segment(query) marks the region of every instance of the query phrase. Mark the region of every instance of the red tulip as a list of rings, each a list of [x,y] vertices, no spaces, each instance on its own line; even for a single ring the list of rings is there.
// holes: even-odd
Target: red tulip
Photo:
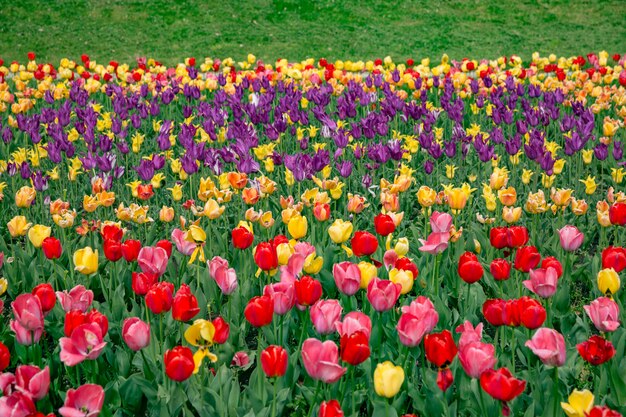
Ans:
[[[508,229],[505,227],[495,227],[490,230],[490,243],[494,248],[498,249],[502,249],[508,247]]]
[[[213,336],[213,342],[217,344],[223,344],[227,341],[229,336],[230,328],[229,324],[220,316],[212,320],[212,323],[215,329],[215,332]]]
[[[618,247],[610,246],[603,250],[602,255],[602,269],[612,268],[618,273],[626,268],[626,251],[623,247]]]
[[[124,234],[123,230],[118,227],[119,226],[108,224],[110,225],[105,225],[102,229],[101,234],[104,241],[108,240],[112,240],[117,242],[121,242]]]
[[[403,257],[396,260],[394,267],[399,270],[403,270],[412,272],[413,276],[413,279],[416,279],[418,277],[419,273],[417,266],[417,265],[408,258],[407,257]]]
[[[391,216],[381,213],[374,217],[374,224],[376,233],[381,236],[387,236],[391,234],[395,231],[395,224]]]
[[[155,314],[160,314],[168,311],[171,309],[173,301],[174,285],[168,282],[160,282],[153,285],[147,292],[145,299],[147,307]]]
[[[368,232],[364,231],[357,231],[354,235],[351,240],[351,245],[354,255],[358,257],[363,256],[368,256],[372,254],[377,250],[378,246],[378,241],[375,236]]]
[[[286,372],[288,364],[288,356],[287,352],[282,346],[271,345],[262,351],[261,356],[261,363],[264,373],[270,378],[279,377],[283,376]]]
[[[254,236],[249,230],[242,226],[239,226],[234,228],[230,235],[233,241],[233,246],[239,249],[248,249],[254,240]]]
[[[349,335],[343,335],[340,339],[340,355],[342,360],[354,366],[358,365],[366,360],[370,357],[370,352],[369,339],[367,335],[364,331],[357,331]]]
[[[508,233],[507,237],[508,241],[508,247],[513,248],[517,248],[527,244],[529,240],[529,234],[527,228],[523,226],[512,226],[508,228]]]
[[[158,241],[155,246],[155,247],[159,247],[165,250],[168,258],[172,257],[171,256],[172,250],[172,243],[168,240],[165,239]]]
[[[146,185],[142,184],[138,184],[137,190],[138,198],[145,201],[146,200],[150,199],[154,194],[153,188],[152,184],[148,184]]]
[[[344,417],[344,412],[343,412],[339,403],[337,400],[334,399],[327,402],[323,401],[320,405],[319,411],[318,413],[318,417]]]
[[[64,333],[66,337],[70,337],[73,331],[79,326],[85,323],[86,319],[85,315],[82,311],[78,310],[73,310],[66,313],[64,323]]]
[[[137,240],[128,239],[121,245],[122,255],[127,262],[132,262],[136,260],[141,249],[141,241]]]
[[[489,323],[494,326],[500,326],[505,325],[505,315],[506,301],[501,299],[487,299],[483,304],[482,309],[483,315],[487,321]]]
[[[8,366],[9,366],[11,357],[10,352],[7,346],[0,342],[0,372],[4,371]]]
[[[269,324],[272,322],[273,314],[273,303],[270,296],[257,296],[252,298],[248,303],[244,310],[244,317],[255,327],[261,327]]]
[[[296,299],[297,303],[302,306],[309,306],[315,304],[320,298],[322,294],[322,287],[320,282],[316,280],[309,276],[303,276],[301,279],[294,282]]]
[[[425,336],[424,341],[424,347],[426,358],[438,368],[444,368],[451,364],[458,351],[457,347],[453,339],[451,332],[447,330],[445,330],[439,333],[432,333]]]
[[[174,296],[172,306],[172,316],[176,321],[186,322],[190,320],[198,314],[200,310],[198,306],[197,298],[192,294],[188,284],[182,284],[181,286]]]
[[[51,237],[46,237],[42,242],[42,249],[44,254],[47,259],[57,259],[61,257],[62,251],[62,247],[60,242],[57,238]]]
[[[56,294],[50,283],[45,283],[37,285],[32,291],[32,294],[40,300],[42,312],[46,315],[55,306],[56,302]]]
[[[482,277],[484,272],[483,268],[478,259],[474,253],[467,251],[459,258],[457,271],[461,279],[469,284],[475,283]]]
[[[189,378],[193,373],[195,366],[192,351],[187,347],[177,346],[172,349],[166,351],[164,355],[164,364],[167,376],[171,379],[176,381],[181,382]]]
[[[85,323],[95,323],[100,327],[103,338],[107,334],[109,325],[107,316],[103,314],[95,309],[93,309],[85,315]]]
[[[261,242],[255,247],[254,254],[254,261],[259,268],[264,271],[269,271],[277,268],[278,264],[277,254],[274,246],[269,242]]]
[[[328,220],[330,216],[330,205],[327,203],[321,203],[317,202],[319,203],[315,203],[313,210],[314,217],[319,221],[322,222]]]
[[[562,276],[563,272],[563,268],[561,263],[554,257],[547,257],[542,260],[541,265],[542,269],[554,268],[557,273],[557,277],[559,278]]]
[[[483,373],[480,378],[480,382],[482,389],[495,399],[502,401],[502,413],[505,417],[510,415],[510,411],[506,403],[512,400],[523,392],[526,385],[526,381],[515,379],[507,368],[501,368],[497,370],[488,370]]]
[[[444,392],[450,387],[453,382],[453,376],[452,372],[449,368],[445,368],[438,371],[437,378],[436,382],[441,391]]]
[[[148,290],[158,281],[158,277],[156,274],[132,272],[131,286],[133,291],[138,295],[142,296],[147,294]]]
[[[577,345],[577,349],[581,357],[590,364],[596,366],[603,364],[612,358],[615,354],[615,348],[611,342],[597,335],[593,335],[588,340]]]
[[[623,415],[616,411],[610,409],[606,406],[594,406],[586,416],[589,417],[623,417],[621,416]],[[626,82],[624,82],[623,85],[626,85]]]
[[[514,268],[523,272],[528,272],[536,267],[539,263],[541,259],[541,256],[537,250],[537,248],[533,246],[523,246],[518,249],[516,253]]]
[[[494,279],[499,281],[508,280],[510,276],[511,264],[510,262],[506,260],[501,258],[497,258],[492,261],[490,265],[490,272],[494,278]]]
[[[626,225],[626,203],[620,202],[615,202],[609,209],[609,217],[611,224],[615,225],[622,226]]]
[[[114,262],[118,261],[122,256],[122,248],[120,242],[118,241],[108,239],[104,241],[103,247],[105,256],[109,261]]]
[[[532,330],[540,327],[545,322],[547,314],[545,309],[537,300],[524,296],[517,301],[521,324],[525,327]]]
[[[513,327],[517,327],[521,325],[521,312],[520,308],[521,304],[518,299],[513,299],[505,301],[504,313],[504,317],[505,325]]]

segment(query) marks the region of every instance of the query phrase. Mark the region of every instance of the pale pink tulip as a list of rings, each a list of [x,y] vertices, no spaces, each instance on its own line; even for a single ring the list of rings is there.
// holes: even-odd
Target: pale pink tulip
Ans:
[[[427,240],[422,239],[418,239],[422,245],[419,249],[420,251],[428,253],[434,255],[441,253],[447,249],[450,236],[449,232],[433,232],[428,236]]]
[[[547,269],[541,268],[529,271],[530,279],[523,282],[523,285],[532,292],[543,298],[548,298],[554,295],[557,289],[558,279],[558,274],[555,268],[549,267]]]
[[[332,300],[319,300],[310,308],[310,317],[316,331],[321,334],[328,334],[332,333],[336,330],[335,323],[341,319],[342,308],[338,300],[330,299]]]
[[[403,313],[400,318],[396,327],[400,341],[403,345],[411,347],[418,346],[421,342],[423,337],[430,331],[428,324],[429,319],[427,318],[423,320],[417,316],[409,313]]]
[[[399,283],[394,283],[388,280],[382,280],[375,277],[369,282],[367,289],[367,297],[372,306],[375,310],[380,312],[389,310],[393,307],[399,298],[402,287]]]
[[[556,367],[561,366],[565,363],[566,355],[566,345],[563,335],[553,329],[543,327],[538,329],[532,338],[525,343],[525,346],[531,349],[540,359],[545,365]]]
[[[620,326],[619,317],[619,308],[616,302],[607,297],[600,297],[591,302],[590,305],[585,305],[584,309],[596,328],[602,332],[613,332]]]
[[[122,335],[123,339],[130,349],[134,351],[138,351],[146,347],[150,344],[150,338],[151,336],[149,324],[136,317],[132,317],[125,320],[122,327]]]
[[[562,248],[566,251],[574,251],[578,249],[582,244],[584,239],[584,234],[578,230],[575,226],[568,225],[559,230],[560,243]]]
[[[435,211],[431,215],[430,219],[431,231],[434,233],[449,233],[452,226],[453,221],[453,217],[448,213],[444,213]]]
[[[92,291],[87,289],[82,285],[77,285],[68,292],[66,291],[57,291],[56,294],[57,298],[63,309],[66,313],[76,309],[86,313],[93,301],[94,295]]]
[[[302,358],[304,366],[308,374],[312,379],[321,381],[331,384],[337,381],[344,375],[347,369],[338,364],[339,355],[337,346],[334,342],[329,340],[324,342],[314,338],[310,338],[305,340],[302,346]]]
[[[180,229],[176,228],[171,233],[172,240],[175,244],[178,251],[182,254],[186,256],[190,256],[196,248],[196,243],[186,240],[185,237],[186,232]]]
[[[428,297],[423,296],[419,296],[407,306],[403,306],[401,309],[402,313],[414,315],[424,321],[427,329],[427,333],[431,332],[434,329],[438,322],[439,316],[432,302]]]
[[[336,321],[335,327],[340,336],[349,336],[358,331],[362,331],[366,335],[369,341],[372,328],[372,323],[369,316],[359,311],[352,311],[345,315],[342,322]]]
[[[459,340],[458,346],[461,350],[464,345],[475,342],[480,342],[482,338],[483,323],[479,323],[475,328],[470,321],[466,320],[462,325],[457,326],[456,333],[461,333],[461,336]]]

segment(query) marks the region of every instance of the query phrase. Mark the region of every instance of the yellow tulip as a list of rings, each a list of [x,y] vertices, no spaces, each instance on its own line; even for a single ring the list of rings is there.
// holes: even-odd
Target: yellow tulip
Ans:
[[[182,190],[182,185],[177,183],[174,187],[166,189],[171,192],[173,200],[175,201],[179,201],[181,200],[183,195]]]
[[[581,151],[584,164],[588,165],[591,164],[593,157],[594,150],[592,149],[586,149]]]
[[[292,247],[287,243],[280,243],[276,248],[278,263],[280,265],[285,265],[287,264],[289,259],[293,253],[294,252]]]
[[[580,216],[586,214],[587,210],[588,210],[588,206],[587,202],[583,199],[584,200],[578,200],[572,197],[571,206],[572,211],[575,215]]]
[[[26,186],[22,186],[17,192],[15,196],[15,203],[17,207],[22,208],[26,208],[30,207],[36,196],[36,192],[34,188]]]
[[[15,216],[7,223],[7,227],[11,236],[13,237],[24,236],[29,228],[33,225],[27,221],[26,217],[22,216]]]
[[[572,195],[573,190],[569,189],[552,189],[550,196],[552,200],[557,206],[561,207],[569,205],[570,201],[571,201]]]
[[[561,402],[561,407],[568,417],[586,417],[587,415],[593,407],[594,399],[594,395],[588,390],[578,391],[580,390],[575,390],[568,396],[568,403]]]
[[[73,261],[75,266],[75,270],[85,275],[89,275],[96,272],[98,269],[98,250],[93,251],[91,247],[86,247],[75,251],[73,257]]]
[[[429,207],[436,203],[437,194],[436,191],[426,186],[421,186],[418,191],[416,195],[419,203],[422,207]]]
[[[328,228],[328,233],[331,239],[334,243],[339,244],[346,242],[350,237],[353,230],[353,226],[351,222],[338,219]]]
[[[375,265],[369,262],[361,261],[358,265],[361,274],[361,278],[360,289],[366,289],[370,281],[378,275],[378,271]]]
[[[298,215],[294,216],[289,220],[288,225],[288,230],[293,239],[299,239],[306,236],[308,228],[308,223],[307,218],[298,214]]]
[[[374,372],[374,380],[375,390],[378,395],[388,398],[391,398],[398,393],[404,381],[405,376],[402,367],[396,366],[390,361],[385,361],[385,362],[378,364]]]
[[[163,206],[162,207],[159,213],[159,218],[161,222],[166,222],[164,223],[170,222],[173,220],[174,216],[174,211],[173,207]]]
[[[599,290],[604,294],[609,294],[607,295],[615,294],[619,290],[620,286],[620,278],[617,272],[612,268],[607,268],[599,271],[597,278],[597,282]]]
[[[603,200],[598,202],[596,205],[596,210],[598,223],[603,227],[607,227],[611,226],[611,223],[609,213],[609,204]]]
[[[449,179],[453,179],[457,168],[456,166],[452,164],[453,165],[446,165],[446,177]]]
[[[462,210],[465,206],[467,202],[468,197],[465,191],[461,188],[452,188],[446,192],[448,199],[448,203],[451,209],[458,211]]]
[[[522,178],[522,182],[526,185],[528,185],[530,182],[531,178],[534,173],[530,170],[527,169],[523,169]]]
[[[35,248],[41,248],[43,240],[51,235],[51,228],[47,226],[38,224],[30,228],[28,232],[28,238]]]
[[[406,294],[412,290],[414,281],[413,275],[411,271],[400,270],[393,267],[389,272],[389,279],[394,283],[402,285],[401,294]]]
[[[501,168],[495,167],[490,177],[490,187],[494,190],[498,190],[507,185],[508,179],[508,172],[505,168]]]
[[[196,225],[191,225],[188,230],[185,237],[187,241],[198,243],[201,243],[206,241],[207,236],[205,231],[200,227]]]
[[[409,249],[409,242],[407,238],[403,237],[398,239],[394,247],[394,251],[398,254],[399,258],[404,256],[408,253]]]
[[[1,296],[7,291],[8,287],[8,281],[4,278],[0,278],[0,296]]]
[[[616,184],[620,184],[623,180],[625,174],[624,169],[620,167],[621,168],[615,169],[617,168],[611,168],[611,175],[613,180]]]
[[[200,347],[197,352],[193,355],[194,361],[194,374],[199,372],[200,367],[205,357],[209,359],[212,362],[216,362],[218,358],[216,355],[209,351],[209,347],[213,345],[213,338],[215,334],[215,328],[211,321],[200,319],[194,321],[194,324],[186,330],[184,336],[188,343],[194,346],[198,346]]]
[[[603,124],[603,132],[604,136],[610,137],[614,136],[617,130],[617,126],[611,122],[606,120]]]
[[[85,195],[83,199],[83,207],[85,211],[89,212],[93,212],[98,208],[99,204],[99,203],[96,197],[94,196],[89,195]]]
[[[588,176],[585,180],[578,180],[585,185],[585,193],[588,195],[592,195],[595,191],[597,187],[597,185],[595,181],[595,177]]]
[[[316,253],[311,253],[305,260],[303,271],[307,274],[312,275],[319,273],[323,266],[324,259],[320,256],[316,256]]]
[[[515,223],[520,219],[522,212],[522,208],[520,207],[503,207],[502,217],[506,222],[510,224]]]

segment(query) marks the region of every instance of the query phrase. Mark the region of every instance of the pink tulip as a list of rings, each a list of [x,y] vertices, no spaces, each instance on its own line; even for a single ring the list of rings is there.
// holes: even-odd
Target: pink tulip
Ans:
[[[411,314],[425,321],[427,330],[427,333],[432,331],[438,323],[439,316],[432,302],[428,297],[423,296],[419,296],[407,306],[403,306],[401,309],[402,313]]]
[[[155,247],[145,246],[140,251],[137,260],[142,272],[147,273],[155,274],[158,276],[162,276],[166,269],[169,259],[166,250],[160,247]]]
[[[310,317],[316,331],[321,334],[328,334],[332,333],[336,330],[335,323],[341,319],[342,308],[338,300],[330,299],[332,300],[319,300],[310,308]]]
[[[359,268],[356,264],[349,262],[341,262],[333,266],[333,276],[337,287],[341,293],[350,296],[355,294],[359,290],[361,281],[361,273]]]
[[[388,270],[394,267],[396,262],[397,261],[399,257],[397,253],[394,249],[389,249],[384,253],[383,258],[383,262],[387,270]]]
[[[86,313],[93,301],[94,295],[92,291],[87,289],[82,285],[77,285],[68,292],[66,291],[57,291],[56,294],[57,298],[63,309],[66,313],[76,309]]]
[[[171,236],[172,240],[175,244],[178,251],[182,254],[186,256],[190,256],[196,248],[196,244],[185,239],[185,232],[177,228],[172,231]]]
[[[495,354],[495,347],[491,344],[484,343],[477,341],[470,342],[467,342],[463,345],[459,345],[459,350],[458,354],[461,365],[470,378],[479,378],[485,370],[493,369],[497,361]]]
[[[342,322],[335,322],[335,327],[340,336],[349,336],[358,331],[362,331],[369,340],[372,328],[372,323],[370,317],[363,313],[358,311],[352,311],[345,315]]]
[[[278,315],[283,315],[292,309],[296,302],[294,285],[286,282],[279,282],[264,286],[264,295],[270,296],[274,304],[274,313]]]
[[[565,251],[575,251],[583,244],[584,234],[578,230],[575,226],[567,225],[559,230],[560,243],[562,247]]]
[[[532,292],[543,298],[548,298],[554,295],[557,289],[558,275],[557,270],[549,266],[547,269],[539,268],[534,270],[530,270],[529,274],[530,276],[530,280],[523,281],[523,285]]]
[[[94,323],[87,323],[79,326],[74,329],[70,338],[66,337],[60,338],[59,342],[61,349],[60,358],[63,363],[68,366],[74,366],[82,362],[86,359],[96,359],[100,355],[106,344],[103,340],[102,330],[98,324]]]
[[[409,313],[403,313],[400,318],[396,327],[400,341],[404,346],[414,347],[420,344],[424,335],[428,332],[427,321],[419,318]]]
[[[431,215],[430,219],[431,231],[434,233],[445,233],[449,234],[453,221],[453,217],[448,213],[444,213],[435,211]]]
[[[458,345],[459,349],[462,349],[463,346],[467,344],[476,342],[480,342],[482,338],[483,323],[479,323],[475,328],[470,321],[466,320],[462,325],[457,326],[456,333],[461,333],[461,336],[459,340]]]
[[[306,258],[303,254],[297,253],[293,253],[289,258],[287,265],[280,266],[280,280],[285,282],[292,283],[296,281],[303,270]]]
[[[125,320],[122,327],[122,335],[123,339],[130,349],[134,351],[138,351],[146,347],[150,344],[151,333],[149,324],[136,317],[132,317]]]
[[[218,270],[222,268],[228,268],[229,264],[227,260],[219,256],[214,256],[211,260],[207,261],[207,262],[209,269],[209,273],[212,278],[215,279],[215,275],[217,271]]]
[[[36,366],[30,365],[22,365],[17,367],[15,377],[16,389],[30,396],[35,401],[41,400],[43,398],[47,395],[50,383],[50,373],[48,365],[43,370]]]
[[[584,309],[596,328],[602,332],[613,332],[620,326],[619,317],[619,308],[615,301],[606,297],[600,297],[591,302],[590,305],[585,305]]]
[[[4,259],[5,257],[4,252],[0,252],[0,268],[1,270],[4,263]]]
[[[565,363],[566,355],[566,347],[563,335],[553,329],[543,327],[538,329],[532,338],[525,343],[525,346],[531,349],[540,359],[545,365],[556,367],[561,366]]]
[[[208,261],[208,263],[210,276],[215,280],[222,293],[226,295],[229,295],[237,289],[238,284],[236,272],[233,268],[229,268],[228,261],[218,256],[217,256]]]
[[[250,360],[249,356],[246,352],[242,351],[240,351],[235,353],[231,362],[231,366],[243,367],[249,364]]]
[[[434,255],[441,253],[447,249],[450,236],[449,232],[433,232],[428,236],[427,240],[422,239],[418,239],[422,245],[419,249],[420,251],[428,253]]]
[[[5,397],[10,395],[14,391],[15,385],[15,375],[9,372],[0,373],[0,392]]]
[[[395,304],[399,297],[402,287],[400,284],[395,284],[391,281],[387,280],[382,280],[376,277],[369,282],[367,289],[367,298],[375,310],[381,312],[391,309]]]
[[[101,386],[93,384],[86,384],[81,386],[77,390],[72,389],[68,390],[63,407],[59,408],[59,414],[64,417],[96,417],[99,415],[103,405],[105,395],[104,390]]]
[[[0,398],[0,416],[13,417],[28,417],[37,413],[36,407],[32,399],[28,395],[21,392],[14,392],[8,396],[4,396]]]
[[[340,379],[347,369],[339,365],[338,360],[339,356],[337,346],[334,342],[329,340],[324,342],[314,338],[310,338],[305,340],[302,346],[302,359],[306,370],[310,377],[315,380],[320,380],[326,383],[332,384]]]
[[[44,326],[44,316],[39,298],[29,293],[25,293],[18,296],[11,304],[15,319],[10,321],[10,327],[16,335],[17,342],[23,345],[29,345],[38,342],[42,334]]]

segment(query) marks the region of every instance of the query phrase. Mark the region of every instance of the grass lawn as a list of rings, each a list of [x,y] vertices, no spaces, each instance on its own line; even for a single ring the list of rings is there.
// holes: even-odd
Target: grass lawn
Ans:
[[[282,57],[297,61],[307,57],[326,57],[330,59],[372,59],[389,55],[398,60],[407,58],[438,57],[445,52],[453,58],[489,58],[516,53],[526,57],[535,51],[564,55],[585,54],[592,51],[626,52],[626,0],[612,0],[512,2],[499,0],[437,1],[368,1],[356,2],[321,0],[317,1],[279,0],[219,1],[59,0],[48,1],[28,0],[2,0],[0,7],[0,57],[7,61],[24,59],[28,51],[36,52],[39,60],[57,63],[63,56],[78,60],[82,52],[99,61],[114,59],[127,62],[144,55],[171,64],[190,56],[232,57],[241,60],[250,52],[267,61]]]

